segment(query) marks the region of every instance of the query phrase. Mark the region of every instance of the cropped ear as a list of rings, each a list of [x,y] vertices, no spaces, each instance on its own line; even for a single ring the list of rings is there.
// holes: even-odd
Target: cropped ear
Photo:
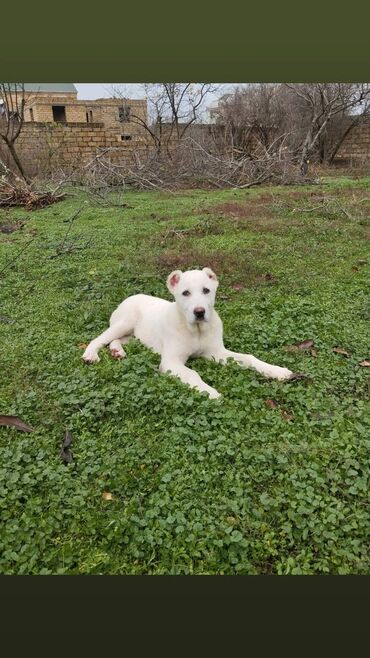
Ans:
[[[173,294],[174,294],[176,286],[177,286],[180,280],[182,273],[183,272],[179,270],[175,270],[168,276],[166,284],[169,291]]]
[[[216,286],[218,286],[218,280],[216,275],[213,271],[213,270],[207,267],[205,267],[204,269],[203,267],[203,272],[213,281],[215,282]]]

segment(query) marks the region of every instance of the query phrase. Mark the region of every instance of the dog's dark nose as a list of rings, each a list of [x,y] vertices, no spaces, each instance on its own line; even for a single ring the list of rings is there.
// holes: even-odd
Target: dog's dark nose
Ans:
[[[194,308],[194,314],[197,320],[198,319],[200,320],[204,319],[205,313],[205,309],[202,307],[198,307]]]

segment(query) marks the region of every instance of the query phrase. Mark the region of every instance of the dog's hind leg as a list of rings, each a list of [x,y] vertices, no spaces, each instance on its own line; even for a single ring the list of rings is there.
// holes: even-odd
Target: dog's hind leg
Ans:
[[[119,350],[121,350],[120,342],[130,336],[133,331],[133,319],[132,321],[128,315],[127,319],[121,320],[113,324],[105,331],[91,342],[86,349],[82,357],[85,362],[90,363],[97,362],[99,361],[98,350],[103,346],[114,343],[114,347],[119,343]],[[124,356],[123,349],[122,351]]]
[[[290,379],[293,375],[293,372],[286,368],[266,363],[249,354],[237,353],[224,348],[222,348],[214,353],[207,355],[206,358],[212,358],[221,363],[225,363],[230,358],[237,362],[237,363],[243,367],[255,369],[260,373],[269,378],[277,379],[281,381]]]
[[[126,344],[130,340],[131,336],[123,336],[123,337],[116,339],[111,342],[110,341],[109,347],[112,357],[118,360],[122,359],[126,356],[126,352],[122,349],[122,345]]]

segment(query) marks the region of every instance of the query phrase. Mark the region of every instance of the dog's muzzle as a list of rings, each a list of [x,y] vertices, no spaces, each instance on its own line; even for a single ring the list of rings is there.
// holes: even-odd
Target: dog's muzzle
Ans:
[[[205,309],[201,307],[196,307],[194,310],[194,315],[197,321],[200,321],[205,320]]]

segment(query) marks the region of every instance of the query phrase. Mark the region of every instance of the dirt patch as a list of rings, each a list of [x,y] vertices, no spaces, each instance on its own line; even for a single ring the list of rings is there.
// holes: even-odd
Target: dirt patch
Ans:
[[[246,251],[234,252],[233,253],[201,250],[189,249],[179,254],[177,251],[167,250],[154,257],[154,264],[157,271],[164,275],[175,269],[196,269],[206,267],[211,267],[220,277],[224,277],[226,282],[230,285],[239,284],[259,285],[269,283],[276,281],[271,273],[267,273],[259,266],[255,264],[256,253]]]
[[[159,238],[160,245],[168,245],[172,242],[176,242],[186,238],[199,237],[197,238],[205,237],[209,235],[217,235],[224,234],[226,229],[217,219],[209,218],[201,221],[192,227],[184,229],[182,228],[170,228],[161,232],[160,236],[155,236],[154,242],[157,243]]]
[[[210,267],[219,274],[226,274],[239,267],[239,259],[233,254],[228,254],[211,251],[192,249],[188,249],[179,254],[176,250],[166,250],[156,257],[155,261],[160,270],[164,272],[173,269],[194,269],[201,268],[206,266]]]
[[[16,231],[21,229],[24,225],[26,223],[18,219],[18,221],[11,223],[0,224],[0,233],[6,234],[10,234]]]
[[[246,230],[253,233],[280,234],[287,232],[292,228],[308,228],[308,224],[303,218],[309,219],[310,215],[332,220],[347,218],[353,218],[360,219],[368,216],[368,204],[370,197],[365,189],[344,189],[325,193],[319,190],[304,190],[278,191],[274,194],[266,192],[256,197],[242,201],[230,201],[208,207],[194,206],[191,214],[204,216],[192,228],[168,228],[162,232],[159,239],[162,245],[170,248],[186,238],[205,237],[211,235],[220,235],[230,231],[235,232]],[[324,228],[337,228],[341,225],[333,222]],[[160,221],[170,220],[172,216],[166,217],[161,216]]]
[[[266,217],[270,217],[274,215],[273,202],[271,197],[269,197],[269,202],[265,204],[260,202],[254,203],[249,201],[244,203],[228,202],[214,206],[212,210],[213,214],[217,213],[227,217],[249,220],[254,220],[255,218]]]

